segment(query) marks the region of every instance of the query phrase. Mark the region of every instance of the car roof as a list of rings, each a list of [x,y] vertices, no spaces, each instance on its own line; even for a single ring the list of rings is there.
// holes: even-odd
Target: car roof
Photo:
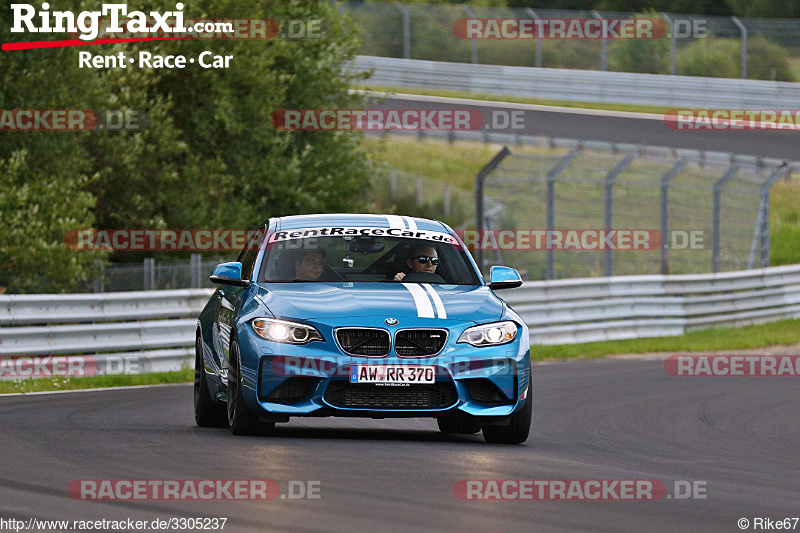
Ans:
[[[293,229],[337,226],[350,227],[365,227],[415,229],[430,231],[449,232],[447,227],[440,221],[408,216],[392,215],[335,213],[333,214],[320,214],[298,215],[276,218],[276,230],[289,230]]]

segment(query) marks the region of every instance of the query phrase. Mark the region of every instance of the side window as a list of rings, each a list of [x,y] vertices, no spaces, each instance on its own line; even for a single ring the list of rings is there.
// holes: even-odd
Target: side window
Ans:
[[[252,279],[252,275],[253,267],[255,262],[266,231],[266,226],[262,226],[254,230],[253,234],[245,247],[240,254],[237,260],[242,263],[242,279]]]

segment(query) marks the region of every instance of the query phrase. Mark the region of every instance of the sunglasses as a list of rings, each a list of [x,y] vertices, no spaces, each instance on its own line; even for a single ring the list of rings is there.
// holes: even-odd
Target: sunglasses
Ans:
[[[439,257],[418,256],[413,258],[413,259],[417,261],[421,264],[428,264],[429,262],[433,265],[438,265],[439,263]]]

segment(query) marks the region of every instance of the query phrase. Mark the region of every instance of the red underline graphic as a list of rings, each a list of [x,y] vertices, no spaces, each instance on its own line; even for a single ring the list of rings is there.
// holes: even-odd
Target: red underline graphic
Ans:
[[[5,51],[48,48],[64,47],[75,46],[83,46],[103,44],[125,43],[134,42],[149,41],[166,40],[185,39],[188,37],[158,37],[154,38],[139,38],[117,39],[97,39],[93,41],[71,40],[49,41],[2,43],[2,50]]]

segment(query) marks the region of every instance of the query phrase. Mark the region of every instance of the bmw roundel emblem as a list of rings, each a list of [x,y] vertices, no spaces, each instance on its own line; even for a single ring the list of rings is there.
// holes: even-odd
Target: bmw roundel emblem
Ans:
[[[385,324],[390,326],[394,326],[398,324],[399,322],[397,319],[393,318],[388,318],[386,319],[385,320]]]

